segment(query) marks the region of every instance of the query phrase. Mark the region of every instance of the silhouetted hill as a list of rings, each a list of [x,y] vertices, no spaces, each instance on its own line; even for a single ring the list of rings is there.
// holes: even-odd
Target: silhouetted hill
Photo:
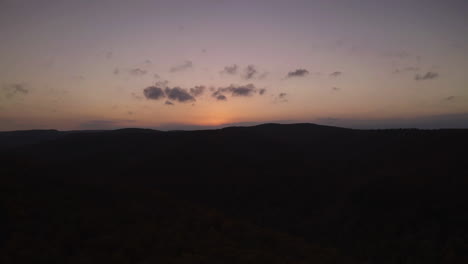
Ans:
[[[382,130],[357,130],[306,124],[266,124],[252,127],[232,127],[215,130],[187,131],[161,131],[137,129],[125,129],[110,131],[83,131],[79,133],[51,132],[55,137],[25,137],[48,139],[32,141],[0,151],[0,166],[3,171],[2,185],[15,187],[19,183],[30,183],[39,188],[53,192],[57,186],[73,186],[90,185],[103,195],[94,195],[97,202],[109,192],[116,193],[124,186],[137,193],[158,192],[179,200],[190,206],[199,206],[218,212],[231,221],[239,221],[304,240],[305,244],[321,248],[333,248],[342,263],[362,262],[379,263],[462,263],[467,260],[468,244],[468,197],[465,193],[468,185],[468,169],[465,164],[468,130],[428,130],[406,129]],[[32,197],[27,189],[20,194],[13,190],[9,193],[28,202]],[[158,208],[158,202],[138,200],[137,204],[146,210],[154,206]],[[76,203],[85,198],[87,192],[76,191]],[[118,203],[134,199],[126,193]],[[180,217],[192,218],[192,213],[182,211]],[[184,233],[186,222],[177,227]],[[138,215],[135,222],[147,221]],[[0,134],[0,142],[5,140],[4,134]],[[49,240],[49,234],[40,235]],[[40,211],[41,205],[32,206]],[[296,259],[290,263],[302,263]],[[47,196],[43,191],[38,196]]]

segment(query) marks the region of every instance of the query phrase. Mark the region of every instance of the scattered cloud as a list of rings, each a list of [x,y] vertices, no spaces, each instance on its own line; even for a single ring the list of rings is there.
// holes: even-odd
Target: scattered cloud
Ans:
[[[254,65],[249,65],[245,68],[244,73],[244,78],[247,80],[249,80],[255,77],[255,76],[258,72],[258,71]]]
[[[132,68],[134,69],[130,69],[129,72],[131,75],[136,76],[142,76],[146,74],[147,72],[146,70],[139,68]]]
[[[259,94],[262,95],[267,91],[265,90],[267,89],[263,88],[259,90]]]
[[[171,88],[166,86],[165,91],[164,91],[168,98],[172,100],[184,103],[185,102],[189,102],[196,101],[194,97],[186,90],[182,88],[178,87]]]
[[[190,94],[194,96],[195,97],[199,96],[203,94],[206,88],[205,86],[196,86],[192,88],[190,88]]]
[[[156,100],[163,98],[166,96],[163,89],[159,87],[155,86],[151,86],[144,89],[143,92],[144,95],[147,99]]]
[[[223,95],[217,95],[216,98],[218,101],[226,101],[227,99],[227,97]]]
[[[237,74],[238,70],[238,66],[236,64],[232,64],[234,65],[226,66],[224,68],[222,72],[221,70],[221,73],[233,75]]]
[[[332,87],[332,91],[336,91],[335,92],[342,90],[340,88],[336,87]]]
[[[427,72],[427,73],[423,75],[417,74],[416,74],[414,79],[417,81],[426,80],[430,80],[435,79],[439,77],[439,74],[435,72]]]
[[[160,79],[161,77],[156,73],[154,73],[153,76],[155,79]]]
[[[25,85],[20,83],[15,83],[13,84],[5,85],[3,88],[4,93],[5,97],[10,98],[16,95],[24,95],[29,93],[29,89],[27,89]]]
[[[119,75],[120,71],[120,69],[119,68],[115,68],[113,72],[114,75]]]
[[[170,68],[170,72],[174,73],[177,72],[184,71],[193,68],[193,64],[192,61],[188,60],[183,63],[179,65],[174,66]]]
[[[165,100],[165,105],[174,105],[174,103],[172,103],[172,102],[167,100],[166,102]]]
[[[309,74],[309,71],[305,69],[297,69],[294,71],[290,72],[287,74],[287,78],[298,77],[303,77]]]
[[[274,101],[277,102],[285,102],[289,101],[287,99],[287,93],[281,92],[283,93],[281,93],[276,96]]]
[[[231,96],[238,97],[246,97],[251,96],[259,91],[260,95],[265,93],[265,89],[256,90],[258,89],[252,84],[241,85],[241,86],[231,84],[230,86],[224,87],[220,87],[218,88],[213,91],[212,96],[218,99],[219,100],[223,100],[228,99],[219,96],[222,95],[226,97],[225,94],[230,94]]]
[[[455,96],[449,96],[445,98],[444,97],[444,101],[453,101],[455,98]]]
[[[331,72],[330,77],[336,78],[342,75],[343,73],[339,71],[336,71],[332,73]]]

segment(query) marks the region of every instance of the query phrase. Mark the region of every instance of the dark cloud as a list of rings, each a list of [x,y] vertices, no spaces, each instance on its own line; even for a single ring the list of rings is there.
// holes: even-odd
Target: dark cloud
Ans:
[[[199,96],[203,94],[206,88],[205,86],[196,86],[192,88],[190,88],[190,94],[194,96],[195,97]]]
[[[336,71],[332,73],[331,72],[330,76],[335,78],[341,76],[343,73],[339,71]]]
[[[332,90],[334,91],[338,91],[341,89],[337,87],[332,87]]]
[[[248,85],[240,86],[232,86],[228,87],[228,91],[232,93],[232,96],[250,96],[254,94],[256,90],[255,86],[252,84],[246,84]]]
[[[221,95],[225,96],[224,94],[228,93],[232,96],[250,96],[256,93],[257,91],[256,87],[252,84],[246,84],[248,85],[243,85],[239,86],[235,85],[231,85],[226,87],[221,87],[213,91],[212,96],[216,98],[217,98]],[[266,92],[262,89],[258,92],[260,93],[261,92],[262,94]]]
[[[20,94],[24,95],[29,93],[29,88],[28,90],[24,84],[16,83],[15,83],[13,84],[7,85],[3,87],[3,91],[5,92],[5,96],[8,98],[12,97],[16,95]]]
[[[174,66],[171,69],[170,67],[170,72],[175,73],[173,72],[178,72],[187,70],[193,68],[193,64],[192,61],[187,60],[182,64]]]
[[[453,101],[455,98],[455,96],[449,96],[445,98],[444,97],[444,101]]]
[[[427,73],[423,75],[417,74],[416,74],[414,79],[417,81],[424,80],[430,80],[435,79],[439,77],[439,74],[435,72],[427,72]]]
[[[151,86],[144,89],[143,92],[144,95],[147,99],[156,100],[163,98],[166,96],[162,88],[155,86]]]
[[[235,64],[229,66],[225,66],[222,72],[222,73],[234,75],[235,74],[237,74],[238,70],[238,66]]]
[[[287,76],[288,78],[297,77],[303,77],[309,74],[309,71],[305,69],[295,69],[297,70],[288,73]]]
[[[259,94],[262,95],[266,92],[266,89],[263,88],[259,90]]]
[[[113,72],[114,75],[119,75],[120,71],[119,68],[115,68]]]
[[[165,103],[165,105],[174,105],[174,103],[172,103],[172,102],[167,100]]]
[[[288,95],[285,93],[280,93],[278,96],[278,98],[283,99]]]
[[[185,102],[190,102],[195,101],[195,98],[186,90],[179,87],[169,88],[171,87],[166,87],[165,89],[165,93],[169,99],[180,102],[184,103]]]
[[[217,95],[216,98],[218,101],[226,101],[227,99],[227,97],[223,95]]]
[[[255,76],[258,72],[258,71],[254,65],[249,65],[245,68],[244,73],[244,78],[247,80],[249,80],[255,77]]]
[[[146,74],[147,72],[147,71],[140,68],[133,68],[135,69],[130,69],[129,72],[131,75],[136,76],[142,76]]]

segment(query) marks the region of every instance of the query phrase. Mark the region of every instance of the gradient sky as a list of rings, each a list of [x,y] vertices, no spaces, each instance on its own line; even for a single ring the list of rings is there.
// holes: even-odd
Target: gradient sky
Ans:
[[[39,129],[106,129],[122,127],[144,127],[168,129],[210,127],[228,124],[249,124],[267,122],[306,122],[353,127],[419,127],[426,128],[449,127],[468,127],[468,0],[430,0],[321,0],[255,1],[189,0],[185,1],[113,0],[0,0],[0,130]]]

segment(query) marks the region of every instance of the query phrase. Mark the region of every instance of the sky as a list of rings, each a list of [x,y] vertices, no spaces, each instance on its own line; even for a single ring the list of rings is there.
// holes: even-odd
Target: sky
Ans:
[[[50,129],[69,130],[138,127],[161,129],[193,129],[272,122],[283,123],[307,122],[357,128],[386,128],[407,127],[430,128],[468,128],[468,1],[464,0],[359,0],[291,0],[277,1],[171,0],[165,1],[151,0],[0,0],[0,131],[32,129]]]

